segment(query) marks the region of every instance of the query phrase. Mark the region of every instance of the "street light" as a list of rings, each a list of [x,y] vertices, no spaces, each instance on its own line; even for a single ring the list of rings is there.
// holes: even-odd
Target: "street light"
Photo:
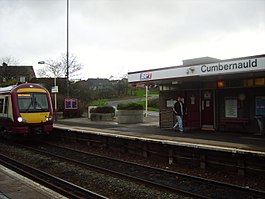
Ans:
[[[145,117],[149,116],[148,115],[148,85],[145,85],[146,90],[145,88],[146,92],[145,93],[146,97],[145,108]]]
[[[67,86],[66,84],[67,88],[67,98],[69,98],[69,0],[67,0],[67,43],[66,58],[66,70]]]
[[[53,94],[54,92],[54,120],[57,121],[57,98],[58,88],[56,80],[56,76],[54,74],[54,86],[51,91]],[[39,61],[38,64],[44,64],[52,66],[54,65],[49,64],[44,61]]]

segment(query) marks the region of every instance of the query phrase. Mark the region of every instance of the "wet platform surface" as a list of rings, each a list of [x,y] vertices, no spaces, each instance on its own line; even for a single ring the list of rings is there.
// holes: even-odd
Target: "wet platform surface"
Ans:
[[[65,199],[65,197],[41,185],[12,171],[5,167],[1,165],[0,166],[0,199],[46,199],[50,198],[51,199]]]
[[[211,147],[222,150],[224,149],[231,150],[231,151],[236,150],[244,152],[247,151],[255,153],[259,153],[265,156],[265,135],[254,135],[253,133],[227,132],[203,131],[186,131],[183,133],[177,132],[172,129],[163,129],[159,128],[158,117],[148,116],[150,117],[145,118],[143,123],[135,124],[119,124],[115,121],[92,121],[87,118],[82,118],[62,119],[57,121],[54,125],[55,128],[61,128],[71,130],[86,131],[100,133],[106,133],[113,136],[127,136],[140,138],[147,139],[152,139],[158,141],[166,141],[173,142],[181,144]]]

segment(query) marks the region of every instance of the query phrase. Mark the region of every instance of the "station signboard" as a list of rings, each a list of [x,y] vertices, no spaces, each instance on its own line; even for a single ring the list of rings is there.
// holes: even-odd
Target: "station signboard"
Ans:
[[[74,98],[65,98],[64,103],[64,108],[67,110],[74,110],[78,109],[78,99]]]

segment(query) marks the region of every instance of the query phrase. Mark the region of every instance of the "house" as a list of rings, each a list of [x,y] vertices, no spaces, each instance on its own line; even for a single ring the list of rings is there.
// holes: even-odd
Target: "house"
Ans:
[[[0,66],[0,83],[4,83],[9,81],[16,82],[27,82],[31,80],[32,78],[36,77],[35,74],[33,67],[33,66],[10,66],[5,63],[4,62],[2,66]]]

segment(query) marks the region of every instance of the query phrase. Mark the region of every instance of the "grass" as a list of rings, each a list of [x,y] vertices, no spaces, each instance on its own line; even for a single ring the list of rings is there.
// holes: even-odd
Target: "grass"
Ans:
[[[112,101],[111,100],[101,99],[100,100],[96,100],[91,102],[89,105],[92,106],[106,106],[108,101]],[[146,108],[150,111],[159,111],[159,108],[149,107]],[[136,103],[141,104],[144,106],[144,110],[145,109],[145,105],[146,101],[140,101]]]
[[[109,100],[103,99],[98,99],[100,100],[95,100],[88,104],[91,106],[106,106],[108,101]]]
[[[141,98],[145,97],[146,93],[146,91],[144,90],[130,90],[129,89],[128,94],[131,95]],[[157,91],[148,91],[148,95],[157,95],[160,93]]]
[[[149,107],[146,108],[150,111],[159,111],[159,108]],[[145,110],[146,102],[147,101],[140,101],[136,103],[141,104],[145,107],[144,108]]]
[[[145,90],[130,90],[132,91],[128,91],[129,97],[120,98],[106,99],[101,99],[92,101],[89,105],[92,106],[106,106],[108,103],[108,101],[115,101],[120,100],[129,99],[133,97],[134,98],[145,98]],[[150,91],[149,90],[148,95],[158,95],[159,92],[157,91]],[[148,110],[151,111],[159,111],[159,108],[149,107],[148,106]],[[146,101],[144,101],[146,100],[137,102],[138,104],[142,104],[144,107],[145,110],[145,105]]]

